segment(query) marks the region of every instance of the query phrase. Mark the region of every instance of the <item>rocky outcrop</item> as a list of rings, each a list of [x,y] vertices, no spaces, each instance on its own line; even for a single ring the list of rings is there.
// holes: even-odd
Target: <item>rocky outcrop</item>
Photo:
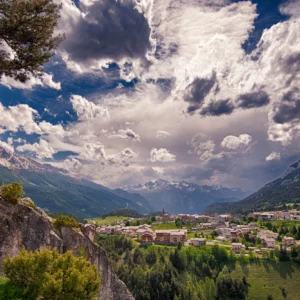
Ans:
[[[46,248],[57,248],[61,253],[70,250],[75,254],[80,254],[84,253],[90,262],[98,267],[101,277],[102,287],[99,295],[99,299],[108,300],[132,300],[134,299],[124,283],[119,279],[115,273],[106,253],[103,249],[93,242],[95,234],[95,227],[88,225],[81,225],[80,230],[64,227],[58,229],[54,227],[49,217],[40,208],[34,208],[22,203],[16,205],[12,205],[3,200],[0,195],[0,274],[3,274],[3,260],[8,255],[15,256],[23,248],[33,251],[39,249]]]

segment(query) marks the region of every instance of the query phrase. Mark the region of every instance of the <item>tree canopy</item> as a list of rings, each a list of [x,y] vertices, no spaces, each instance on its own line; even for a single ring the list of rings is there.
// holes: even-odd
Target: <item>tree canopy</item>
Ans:
[[[19,81],[24,82],[28,79],[30,74],[37,76],[41,74],[43,64],[47,62],[53,54],[54,49],[59,45],[63,37],[59,35],[54,36],[54,29],[57,24],[59,16],[60,5],[55,4],[52,0],[0,0],[0,76],[5,75],[10,76]]]
[[[10,290],[14,289],[16,293],[12,299],[41,299],[72,300],[92,300],[97,294],[101,284],[99,274],[96,266],[92,266],[84,257],[76,257],[70,251],[62,254],[55,250],[44,249],[40,251],[30,252],[23,250],[13,258],[9,257],[4,261],[4,271],[6,276],[9,280],[8,285]]]
[[[0,193],[4,199],[12,204],[17,204],[19,201],[22,194],[24,193],[23,188],[21,184],[17,182],[14,182],[10,184],[5,184],[0,187]]]

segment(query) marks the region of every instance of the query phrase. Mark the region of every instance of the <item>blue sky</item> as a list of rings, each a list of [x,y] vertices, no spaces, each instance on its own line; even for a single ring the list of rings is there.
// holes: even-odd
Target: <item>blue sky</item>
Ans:
[[[300,94],[298,87],[300,83],[300,37],[298,32],[300,21],[300,5],[298,1],[263,0],[243,1],[217,0],[195,0],[171,1],[145,0],[138,3],[132,0],[122,2],[107,0],[78,0],[74,6],[71,0],[65,0],[56,33],[64,33],[67,37],[57,50],[56,54],[44,67],[44,75],[40,78],[33,78],[23,86],[9,78],[2,78],[0,84],[0,145],[14,151],[67,169],[72,173],[112,187],[140,183],[153,179],[184,180],[201,184],[218,184],[249,189],[255,189],[280,175],[288,165],[299,158]]]

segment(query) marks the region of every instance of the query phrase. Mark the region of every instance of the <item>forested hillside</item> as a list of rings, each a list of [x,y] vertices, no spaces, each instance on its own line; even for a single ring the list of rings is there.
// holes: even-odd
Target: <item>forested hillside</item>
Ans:
[[[261,211],[274,210],[280,208],[284,205],[294,203],[300,203],[300,160],[290,166],[284,174],[279,178],[263,187],[255,193],[243,200],[238,202],[216,203],[206,208],[206,213],[223,213],[227,212],[234,213],[247,213],[255,211]]]
[[[96,217],[100,215],[106,214],[117,209],[130,208],[140,212],[147,212],[147,209],[140,205],[135,203],[129,199],[121,197],[115,194],[108,189],[96,184],[90,185],[84,181],[80,181],[68,176],[58,173],[42,172],[38,172],[26,170],[13,170],[0,166],[0,181],[6,183],[16,181],[22,183],[26,196],[30,197],[35,201],[36,205],[47,211],[56,212],[63,212],[71,214],[81,218]]]

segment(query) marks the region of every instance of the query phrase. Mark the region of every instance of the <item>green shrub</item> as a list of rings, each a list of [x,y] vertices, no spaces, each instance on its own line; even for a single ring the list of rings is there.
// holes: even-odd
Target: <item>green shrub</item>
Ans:
[[[0,275],[0,299],[11,300],[22,300],[21,293],[21,292],[18,288],[14,286],[8,278],[2,277]]]
[[[0,187],[0,191],[2,196],[3,196],[4,200],[8,201],[10,203],[15,205],[16,204],[20,201],[21,195],[24,194],[23,188],[21,184],[17,182],[14,182],[10,184],[5,184]]]
[[[29,198],[24,198],[26,199],[22,199],[21,202],[26,205],[34,209],[35,209],[36,206],[35,205],[33,201]]]
[[[73,227],[77,228],[79,227],[79,223],[73,218],[69,216],[65,215],[61,215],[54,221],[54,225],[58,227]]]
[[[18,255],[13,258],[7,257],[4,262],[4,271],[6,276],[10,281],[12,285],[20,290],[21,299],[26,299],[28,300],[41,298],[46,299],[69,300],[90,300],[95,299],[101,284],[99,274],[96,266],[92,266],[84,257],[76,257],[69,251],[64,254],[59,254],[57,250],[53,250],[45,249],[40,251],[28,252],[23,249]]]

